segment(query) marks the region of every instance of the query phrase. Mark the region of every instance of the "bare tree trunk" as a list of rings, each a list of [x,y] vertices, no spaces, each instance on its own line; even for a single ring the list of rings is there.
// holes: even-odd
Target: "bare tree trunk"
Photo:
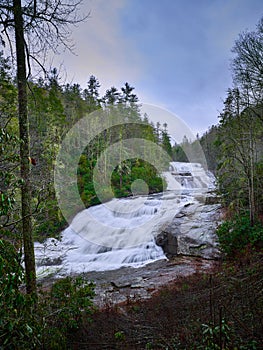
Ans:
[[[22,226],[24,249],[26,281],[26,285],[27,293],[31,294],[36,292],[36,276],[34,250],[32,235],[31,203],[30,167],[29,158],[30,154],[29,127],[27,108],[27,82],[26,71],[25,48],[23,21],[21,4],[21,0],[13,0],[15,31],[16,50],[17,62],[17,73],[18,95],[19,128],[20,136],[20,160],[22,184],[21,193],[22,219]]]
[[[254,193],[255,195],[254,184],[254,155],[252,139],[252,135],[251,126],[250,127],[250,169],[249,188],[249,198],[250,218],[250,225],[253,226],[254,226],[255,218],[255,211],[256,213],[255,204],[255,198]]]

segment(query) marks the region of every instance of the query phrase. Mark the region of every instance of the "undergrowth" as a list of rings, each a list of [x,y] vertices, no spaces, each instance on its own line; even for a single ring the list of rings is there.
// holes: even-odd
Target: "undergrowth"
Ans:
[[[250,218],[248,214],[241,216],[237,215],[233,218],[222,223],[217,230],[217,234],[219,239],[219,242],[223,251],[228,257],[232,256],[236,258],[237,254],[243,253],[243,251],[247,249],[248,245],[252,248],[262,246],[263,240],[263,226],[260,221],[256,221],[252,227],[250,223]]]
[[[253,350],[262,349],[263,336],[262,338],[263,320],[262,315],[263,305],[262,286],[263,288],[262,271],[263,254],[259,252],[251,251],[243,259],[235,262],[223,262],[219,270],[209,274],[196,274],[190,277],[181,278],[168,287],[162,289],[148,301],[138,300],[133,302],[129,299],[125,305],[118,305],[98,311],[94,314],[92,323],[87,323],[74,334],[69,341],[72,349],[85,349],[100,350],[104,349],[137,350],[147,349],[188,350],[200,349],[205,350]]]
[[[102,310],[95,310],[92,301],[94,294],[94,285],[83,276],[58,280],[50,287],[41,287],[37,299],[28,296],[23,292],[24,274],[21,262],[21,254],[8,242],[0,240],[0,350],[57,349],[125,350],[161,349],[172,350],[255,350],[262,349],[263,309],[263,281],[262,276],[263,254],[259,247],[250,244],[242,247],[241,252],[230,260],[222,260],[219,269],[208,274],[202,273],[178,279],[172,284],[162,289],[149,300],[134,300],[127,298],[126,304],[109,306]]]
[[[40,290],[38,296],[29,296],[23,291],[24,273],[21,261],[23,255],[17,252],[12,244],[6,241],[0,239],[0,350],[25,350],[42,349],[53,350],[68,349],[68,337],[83,325],[83,321],[90,322],[90,317],[93,309],[92,300],[94,293],[94,285],[85,278],[81,276],[74,278],[69,277],[59,280],[52,285],[52,287],[45,290]]]

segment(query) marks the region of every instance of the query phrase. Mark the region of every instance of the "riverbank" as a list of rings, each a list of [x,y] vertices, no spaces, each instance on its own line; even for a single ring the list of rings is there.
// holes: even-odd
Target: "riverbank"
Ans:
[[[115,281],[112,289],[114,294],[117,288],[120,295],[126,293],[126,300],[120,304],[114,303],[113,293],[112,298],[93,314],[91,322],[85,321],[81,329],[69,335],[68,342],[70,349],[115,350],[137,350],[153,349],[157,350],[166,349],[170,350],[219,349],[231,349],[258,350],[262,349],[263,305],[262,291],[263,285],[262,275],[263,271],[263,257],[262,252],[249,252],[234,262],[217,262],[215,267],[202,273],[202,263],[206,263],[195,258],[189,265],[189,270],[195,266],[197,272],[187,276],[181,275],[177,263],[182,257],[177,261],[159,262],[158,271],[155,270],[156,265],[148,266],[152,280],[147,280],[147,270],[143,269],[145,281],[150,282],[158,281],[160,288],[153,291],[151,298],[146,300],[138,297],[134,298],[127,297],[132,289],[132,285],[117,284],[124,281],[118,281],[118,274],[107,276],[108,281]],[[134,281],[133,277],[140,277],[135,270],[133,276],[129,275],[130,271],[126,270],[126,276],[127,284]],[[181,266],[188,263],[180,261]],[[97,275],[97,284],[101,276]]]
[[[151,298],[154,295],[163,287],[168,287],[171,283],[175,283],[178,279],[192,275],[196,273],[200,273],[204,272],[208,273],[215,270],[218,266],[218,262],[214,260],[207,260],[195,257],[183,256],[178,256],[170,260],[160,260],[149,264],[139,268],[125,267],[116,270],[97,272],[89,272],[84,275],[96,284],[94,301],[95,305],[101,308],[126,302],[128,300],[143,300]]]

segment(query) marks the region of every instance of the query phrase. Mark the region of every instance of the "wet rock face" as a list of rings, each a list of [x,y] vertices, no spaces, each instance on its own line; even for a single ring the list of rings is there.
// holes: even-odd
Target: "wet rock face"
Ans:
[[[156,244],[159,246],[161,246],[166,255],[168,259],[173,257],[177,255],[178,253],[178,244],[177,237],[170,232],[163,231],[157,236],[156,240]]]
[[[163,250],[168,259],[169,259],[177,255],[184,255],[195,256],[210,259],[218,258],[220,254],[218,246],[217,237],[215,232],[220,220],[220,205],[214,204],[193,203],[182,208],[180,212],[176,214],[172,221],[162,231],[156,238],[156,244],[162,247]]]

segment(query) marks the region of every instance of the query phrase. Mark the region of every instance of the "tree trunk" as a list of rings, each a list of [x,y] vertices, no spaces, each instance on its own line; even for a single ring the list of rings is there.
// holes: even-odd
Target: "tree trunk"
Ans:
[[[255,206],[255,198],[254,193],[255,195],[254,188],[254,161],[255,163],[254,156],[252,138],[252,132],[250,127],[250,169],[249,188],[249,199],[250,219],[250,224],[253,228],[255,220],[255,211],[256,213]]]
[[[26,70],[25,47],[21,0],[13,0],[14,14],[16,51],[17,63],[18,104],[19,120],[20,144],[20,155],[21,177],[22,181],[21,194],[22,220],[22,226],[24,250],[26,285],[27,293],[31,294],[36,292],[36,276],[34,250],[32,235],[31,203],[30,167],[29,159],[30,153],[29,126],[27,108],[27,83]]]

